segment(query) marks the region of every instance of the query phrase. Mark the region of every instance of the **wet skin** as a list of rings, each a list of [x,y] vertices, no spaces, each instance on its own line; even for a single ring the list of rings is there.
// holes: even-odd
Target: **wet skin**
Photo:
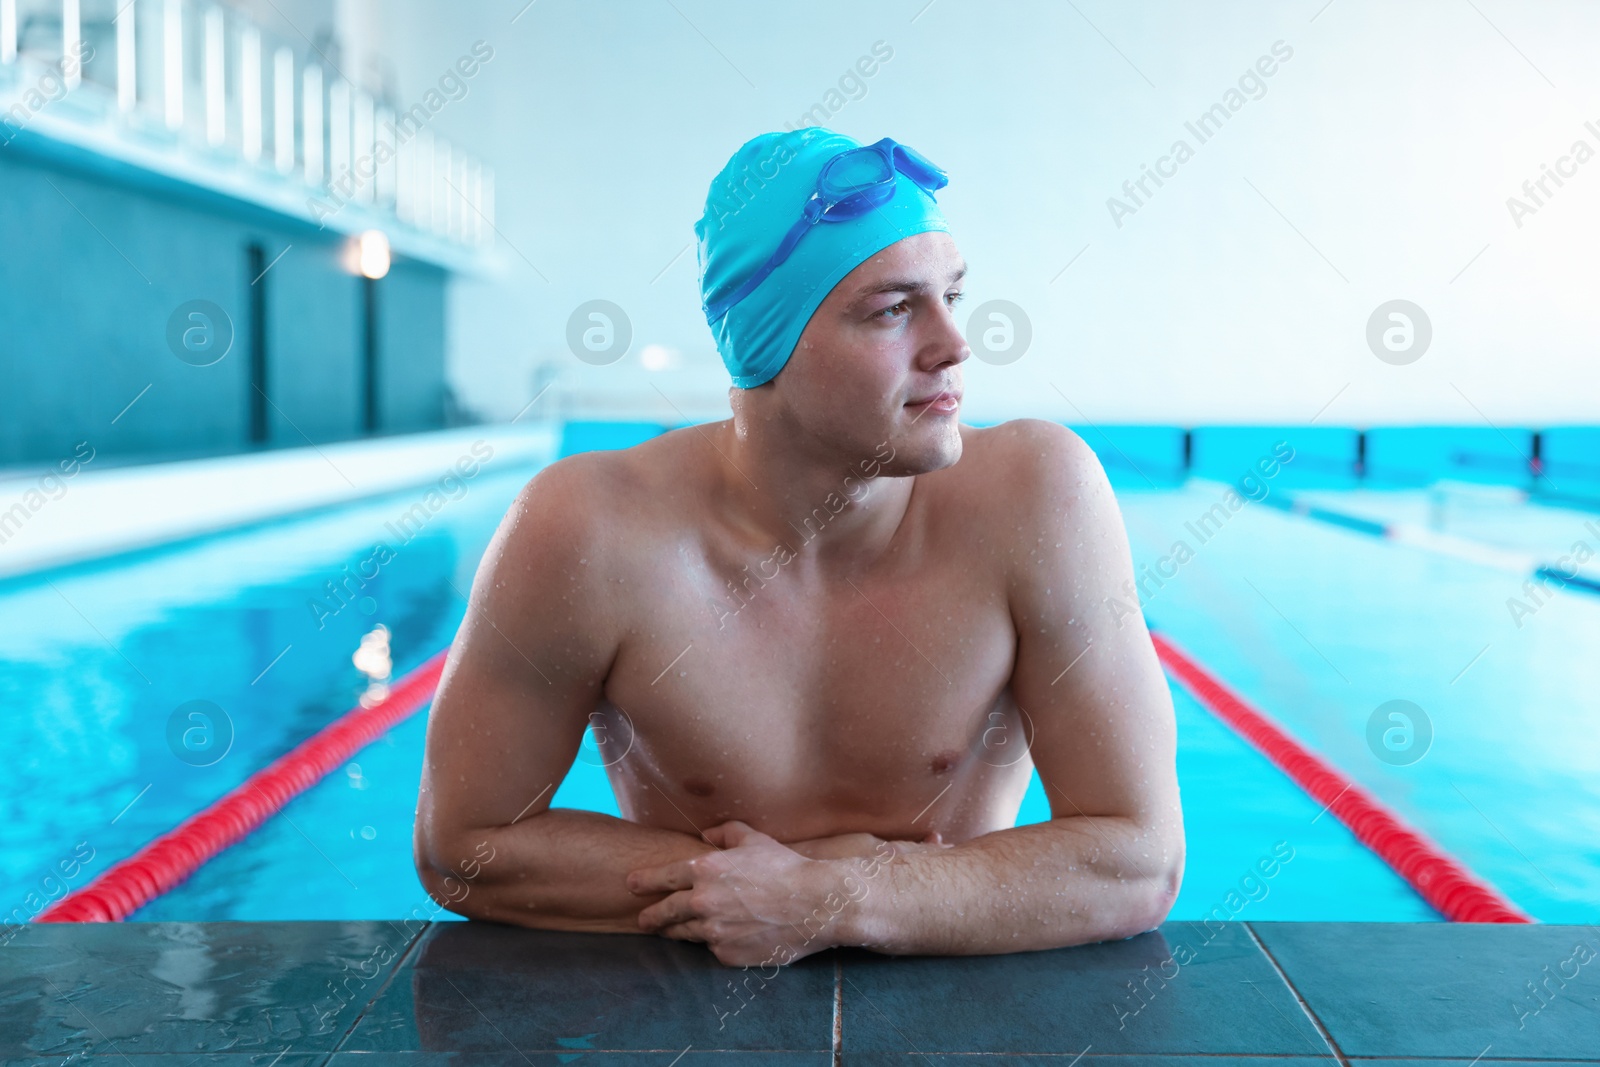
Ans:
[[[868,855],[894,855],[890,877],[791,958],[836,942],[894,952],[983,952],[1042,947],[1139,933],[1165,916],[1182,872],[1171,703],[1142,620],[1106,608],[1132,574],[1119,513],[1094,454],[1064,426],[1026,418],[983,429],[960,424],[958,404],[915,404],[941,391],[959,394],[968,348],[955,313],[964,265],[947,233],[907,238],[857,267],[822,303],[779,377],[758,389],[731,391],[734,419],[671,431],[634,449],[571,456],[540,471],[513,504],[484,559],[430,719],[417,837],[418,869],[428,887],[461,914],[559,929],[646,931],[707,942],[727,963],[765,959],[782,931]],[[599,744],[582,757],[606,766],[623,818],[549,807],[588,725]],[[1018,805],[1037,767],[1053,808],[1050,823],[1014,828]],[[987,894],[957,920],[929,909],[956,891]],[[496,857],[463,873],[455,856]]]

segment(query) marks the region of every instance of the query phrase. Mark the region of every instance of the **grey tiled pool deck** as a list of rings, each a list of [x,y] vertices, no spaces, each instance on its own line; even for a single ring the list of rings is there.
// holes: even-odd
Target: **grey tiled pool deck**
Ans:
[[[1600,931],[1593,927],[1430,924],[1171,923],[1134,939],[1040,952],[968,957],[889,957],[852,949],[817,953],[777,972],[724,967],[704,946],[648,936],[552,933],[479,923],[145,923],[29,926],[0,948],[0,1063],[307,1067],[314,1064],[619,1065],[755,1064],[782,1067],[987,1063],[1095,1067],[1364,1064],[1372,1067],[1600,1063]]]

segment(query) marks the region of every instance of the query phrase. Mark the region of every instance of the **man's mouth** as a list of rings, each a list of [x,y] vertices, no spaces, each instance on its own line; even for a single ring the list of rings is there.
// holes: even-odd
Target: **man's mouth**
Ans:
[[[958,391],[945,390],[908,403],[904,407],[920,416],[925,413],[948,414],[958,411],[962,394]]]

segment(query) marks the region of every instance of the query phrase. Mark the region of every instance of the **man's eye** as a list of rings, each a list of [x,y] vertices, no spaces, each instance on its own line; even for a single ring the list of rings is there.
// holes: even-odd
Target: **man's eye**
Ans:
[[[958,291],[947,295],[947,304],[952,305],[959,302],[964,296],[963,292]]]
[[[880,317],[896,317],[889,314],[896,310],[907,306],[907,301],[901,301],[896,304],[886,308],[876,314]]]

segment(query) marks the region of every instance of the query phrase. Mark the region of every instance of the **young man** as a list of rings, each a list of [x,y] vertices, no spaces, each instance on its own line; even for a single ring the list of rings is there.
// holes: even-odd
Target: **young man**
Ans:
[[[704,943],[728,965],[781,964],[837,944],[896,954],[980,954],[1039,949],[1130,936],[1160,924],[1177,893],[1184,855],[1171,700],[1142,619],[1117,618],[1103,606],[1133,575],[1120,515],[1097,459],[1075,434],[1053,422],[1023,418],[982,430],[958,424],[966,344],[954,310],[966,269],[933,196],[946,178],[920,155],[886,138],[871,147],[817,127],[750,140],[716,178],[697,229],[705,310],[732,378],[733,419],[674,430],[630,450],[573,455],[541,470],[514,503],[484,557],[431,714],[416,836],[417,869],[429,891],[463,915],[549,929],[654,933]],[[624,818],[548,806],[592,724]],[[1052,806],[1050,822],[1013,826],[1035,768]]]

